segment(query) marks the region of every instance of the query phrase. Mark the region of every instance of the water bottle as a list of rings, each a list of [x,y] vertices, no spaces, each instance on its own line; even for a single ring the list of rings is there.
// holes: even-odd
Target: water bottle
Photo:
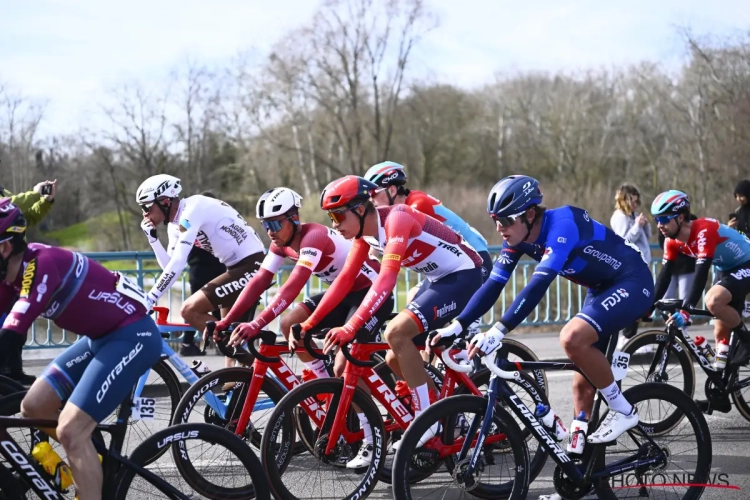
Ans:
[[[568,432],[558,415],[557,417],[550,406],[539,403],[536,408],[535,417],[542,422],[542,423],[554,439],[559,442],[568,437]]]
[[[570,429],[570,440],[567,447],[567,452],[571,454],[582,454],[586,440],[588,428],[588,421],[585,417],[585,413],[581,411],[571,424]]]
[[[210,373],[211,371],[210,369],[203,361],[194,359],[191,364],[191,369],[195,374],[199,378],[206,374]]]
[[[52,448],[49,442],[44,441],[37,444],[32,450],[32,456],[44,469],[48,473],[54,477],[57,485],[63,490],[67,490],[73,482],[72,474],[69,467]]]
[[[729,346],[726,340],[720,340],[717,345],[714,366],[717,371],[723,370],[725,368],[729,351]]]
[[[714,363],[715,359],[715,353],[708,340],[701,336],[697,336],[695,340],[696,348],[697,346],[703,356],[707,359],[709,363]]]

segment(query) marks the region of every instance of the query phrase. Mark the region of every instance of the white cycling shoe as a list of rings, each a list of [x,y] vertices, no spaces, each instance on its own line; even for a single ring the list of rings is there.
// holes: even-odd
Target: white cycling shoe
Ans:
[[[610,410],[602,423],[595,432],[588,436],[587,442],[593,444],[599,444],[611,442],[615,440],[627,431],[637,426],[639,422],[639,418],[634,406],[632,412],[629,416],[611,409]]]
[[[440,431],[440,423],[435,423],[424,433],[417,444],[417,448],[424,446],[428,441],[437,435]],[[392,449],[394,453],[397,452],[402,441],[403,440],[399,440],[391,445],[391,449]]]
[[[360,468],[367,467],[372,463],[372,459],[374,448],[372,443],[367,443],[360,447],[358,452],[356,456],[346,464],[346,468],[352,469],[356,469]]]

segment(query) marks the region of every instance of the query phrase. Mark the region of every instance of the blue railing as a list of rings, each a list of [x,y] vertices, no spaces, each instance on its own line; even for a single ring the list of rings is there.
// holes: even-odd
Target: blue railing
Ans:
[[[531,315],[524,321],[523,326],[561,325],[570,320],[580,309],[585,296],[585,289],[559,276],[546,293],[544,298]],[[151,252],[95,252],[86,254],[89,258],[104,263],[115,261],[127,261],[132,264],[121,266],[108,266],[135,278],[142,288],[149,289],[162,270],[155,263],[155,255]],[[34,323],[27,348],[33,349],[40,348],[66,347],[77,339],[78,335],[60,329],[50,321],[40,318]],[[532,260],[522,260],[493,310],[487,313],[483,319],[484,326],[494,323],[496,316],[502,314],[506,307],[511,304],[517,293],[528,283],[536,263]],[[184,272],[177,284],[163,296],[158,305],[170,307],[170,317],[180,322],[179,307],[190,293],[186,272]],[[405,308],[407,292],[421,281],[421,276],[404,269],[396,286],[396,311]],[[306,285],[300,300],[320,292],[325,288],[324,282],[314,277]],[[283,266],[276,276],[276,284],[282,283],[293,266]],[[268,304],[269,298],[277,289],[273,288],[265,292],[263,305]],[[651,263],[652,272],[656,273],[661,259],[653,259]],[[490,252],[494,255],[501,251],[499,246],[490,247]],[[181,337],[177,336],[173,340],[177,340]],[[278,327],[278,321],[273,327]]]

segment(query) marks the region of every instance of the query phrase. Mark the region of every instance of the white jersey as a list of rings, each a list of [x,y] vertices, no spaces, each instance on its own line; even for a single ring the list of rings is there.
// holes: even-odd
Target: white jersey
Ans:
[[[163,268],[163,272],[148,295],[153,303],[167,290],[171,287],[186,266],[188,255],[194,245],[213,254],[223,265],[232,266],[249,256],[266,251],[259,236],[237,211],[223,201],[200,195],[196,195],[181,200],[176,216],[168,225],[168,263],[162,264],[163,257],[158,259]],[[151,246],[159,245],[154,248],[158,258],[163,251],[158,241]]]

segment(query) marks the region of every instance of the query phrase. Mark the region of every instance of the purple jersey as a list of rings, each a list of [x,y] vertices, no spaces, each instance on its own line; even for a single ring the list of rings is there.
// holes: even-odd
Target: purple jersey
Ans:
[[[55,247],[31,243],[23,255],[22,267],[13,283],[3,281],[0,285],[0,310],[6,310],[13,305],[2,327],[25,335],[37,317],[41,316],[53,320],[58,327],[95,339],[135,322],[144,317],[146,310],[146,295],[132,280],[121,274],[110,271],[79,253]]]

